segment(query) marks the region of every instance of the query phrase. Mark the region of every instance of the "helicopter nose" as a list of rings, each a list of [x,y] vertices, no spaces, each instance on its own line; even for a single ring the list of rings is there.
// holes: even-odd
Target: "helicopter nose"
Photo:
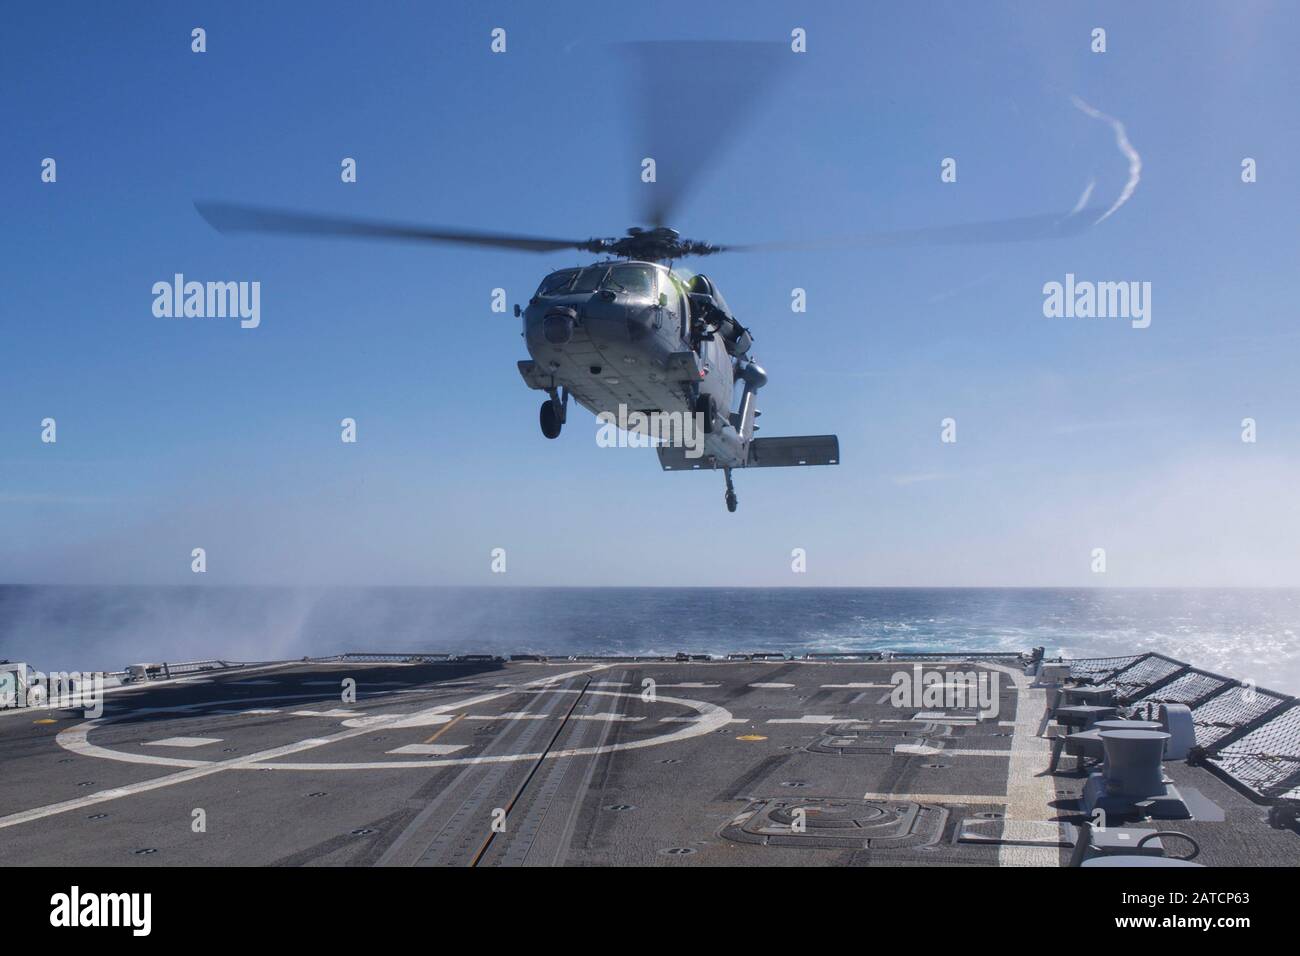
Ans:
[[[576,311],[570,307],[558,306],[547,311],[543,319],[542,326],[543,335],[546,341],[554,345],[560,345],[565,344],[571,340],[576,319]]]

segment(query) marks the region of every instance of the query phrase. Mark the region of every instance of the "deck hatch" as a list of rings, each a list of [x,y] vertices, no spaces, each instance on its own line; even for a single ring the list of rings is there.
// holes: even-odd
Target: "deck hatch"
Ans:
[[[902,801],[869,801],[802,799],[756,800],[723,828],[720,835],[736,842],[768,846],[793,846],[830,849],[899,849],[935,845],[942,838],[949,814],[945,807]],[[802,819],[802,832],[796,825]]]

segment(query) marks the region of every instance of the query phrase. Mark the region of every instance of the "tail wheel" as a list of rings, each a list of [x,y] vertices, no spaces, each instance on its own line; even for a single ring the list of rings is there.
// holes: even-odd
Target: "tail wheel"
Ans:
[[[539,413],[539,420],[542,433],[547,439],[555,439],[561,434],[562,422],[555,403],[548,399],[542,403]]]

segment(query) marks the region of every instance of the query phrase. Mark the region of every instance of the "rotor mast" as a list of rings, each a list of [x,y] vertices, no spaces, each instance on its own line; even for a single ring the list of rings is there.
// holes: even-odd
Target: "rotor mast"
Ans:
[[[649,229],[634,226],[629,228],[626,236],[615,238],[592,238],[583,248],[596,254],[608,254],[628,259],[653,262],[659,262],[675,260],[688,256],[702,256],[724,251],[723,247],[700,241],[681,238],[679,233],[670,227],[662,226]]]

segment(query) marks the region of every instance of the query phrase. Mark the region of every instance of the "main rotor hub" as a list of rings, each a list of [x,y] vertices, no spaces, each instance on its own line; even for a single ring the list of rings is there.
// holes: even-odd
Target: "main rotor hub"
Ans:
[[[626,236],[618,238],[592,239],[585,248],[589,251],[645,261],[661,261],[678,259],[688,256],[708,255],[723,250],[708,243],[681,238],[679,233],[670,227],[662,226],[649,229],[634,226],[629,228]]]

